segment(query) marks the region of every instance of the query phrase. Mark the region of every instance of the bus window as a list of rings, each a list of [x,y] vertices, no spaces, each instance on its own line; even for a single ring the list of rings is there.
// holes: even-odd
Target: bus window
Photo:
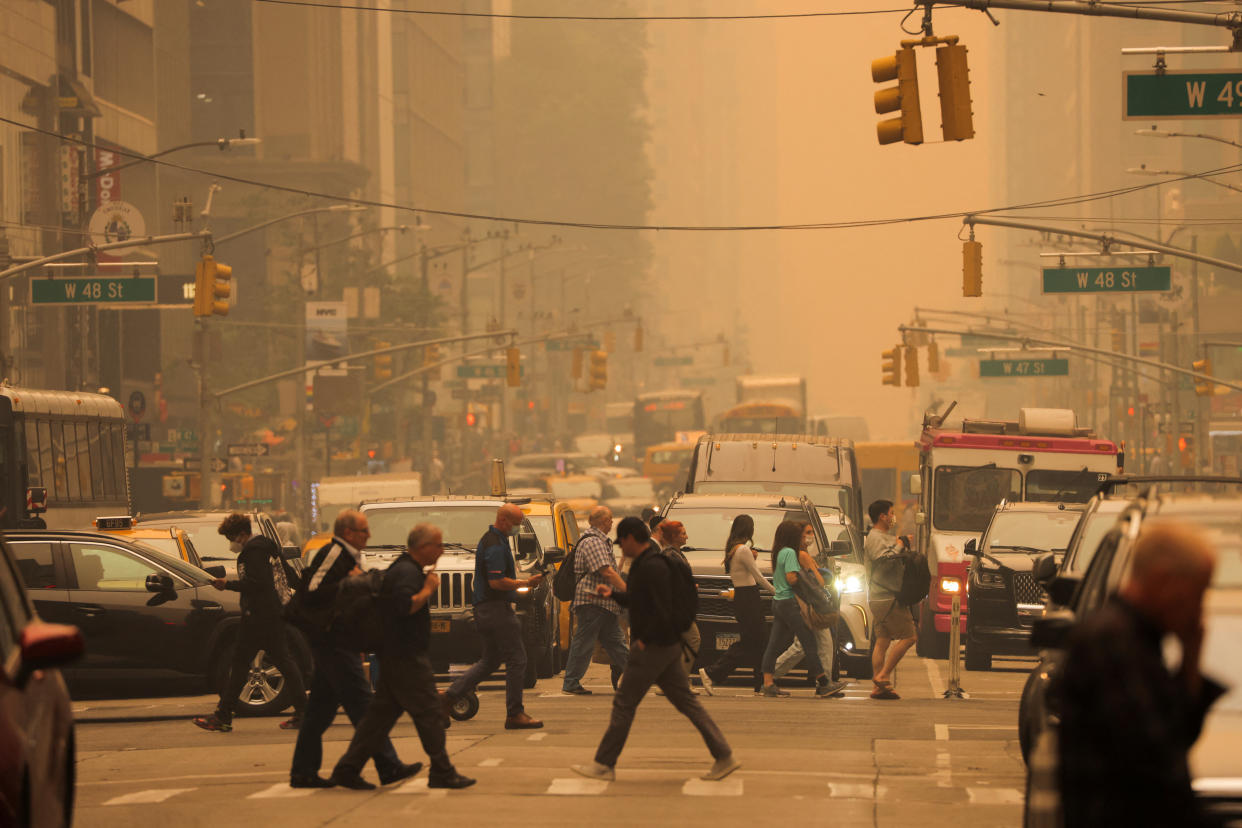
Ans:
[[[27,486],[43,486],[40,470],[40,463],[37,423],[32,420],[26,420],[25,425],[26,460],[27,470]]]
[[[125,432],[123,423],[114,423],[111,425],[113,452],[113,466],[115,489],[115,494],[124,497],[128,497],[128,488],[126,478]]]
[[[1004,469],[990,465],[977,467],[957,466],[938,466],[935,470],[935,486],[933,494],[933,525],[937,530],[980,533],[985,530],[998,504],[1002,499],[1021,500],[1021,473],[1015,469]]]
[[[78,469],[76,435],[73,423],[53,423],[53,439],[55,440],[58,433],[62,435],[63,476],[67,483],[68,500],[76,501],[81,499],[81,495],[77,470]]]
[[[43,482],[48,491],[50,500],[60,500],[63,496],[63,483],[57,475],[58,465],[56,455],[56,446],[53,442],[50,422],[46,421],[38,422],[40,454],[40,471]],[[63,466],[63,457],[59,465]]]
[[[80,496],[85,500],[93,499],[91,463],[89,443],[87,435],[87,425],[83,421],[72,425],[67,423],[65,427],[67,434],[71,428],[76,432],[76,467]]]
[[[90,459],[92,488],[96,499],[101,499],[109,493],[105,484],[106,477],[103,453],[100,436],[100,424],[96,422],[91,422],[86,425],[88,436],[88,451]]]

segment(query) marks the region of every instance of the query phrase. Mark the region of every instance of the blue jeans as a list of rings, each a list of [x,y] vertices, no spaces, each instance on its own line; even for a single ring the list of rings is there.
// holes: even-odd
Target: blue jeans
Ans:
[[[523,688],[527,658],[522,637],[521,623],[509,600],[490,600],[474,605],[475,624],[482,640],[482,658],[452,683],[445,693],[452,701],[472,691],[504,663],[506,673],[506,705],[508,718],[516,718],[524,713]]]
[[[808,672],[811,676],[817,677],[825,673],[818,654],[818,643],[813,632],[802,619],[796,599],[774,600],[772,606],[774,618],[769,640],[762,660],[762,671],[766,674],[774,674],[777,658],[788,648],[795,638],[801,643]]]
[[[311,641],[311,648],[314,661],[314,673],[291,764],[291,776],[312,776],[318,774],[322,761],[322,738],[342,705],[355,729],[362,720],[372,699],[372,693],[362,669],[360,653],[329,641]],[[383,778],[398,772],[402,765],[390,740],[384,738],[374,757],[376,768]]]
[[[614,677],[618,677],[624,670],[628,657],[628,649],[622,633],[617,615],[601,607],[590,605],[581,605],[573,609],[575,625],[568,653],[563,682],[563,690],[577,689],[589,665],[596,641],[600,642],[609,656]]]

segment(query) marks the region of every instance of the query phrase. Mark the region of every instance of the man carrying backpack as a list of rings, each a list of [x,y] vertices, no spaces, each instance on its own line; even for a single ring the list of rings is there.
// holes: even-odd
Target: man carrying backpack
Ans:
[[[615,779],[615,764],[625,744],[639,703],[653,684],[659,685],[675,708],[698,729],[715,761],[702,778],[719,781],[740,767],[721,731],[692,692],[681,662],[682,634],[691,626],[697,601],[692,574],[677,558],[665,555],[651,542],[647,526],[638,518],[626,517],[617,526],[617,537],[624,556],[631,561],[626,592],[614,592],[609,584],[600,584],[596,589],[599,596],[612,597],[630,611],[631,651],[612,706],[610,723],[600,743],[593,762],[571,768],[581,776],[610,782]]]
[[[901,698],[893,688],[891,677],[899,661],[916,642],[917,634],[911,607],[899,603],[898,596],[902,587],[907,560],[918,555],[912,550],[909,536],[894,537],[891,532],[895,523],[893,504],[890,500],[876,500],[867,509],[873,525],[865,540],[864,553],[869,573],[870,608],[876,625],[876,639],[872,651],[873,678],[874,688],[870,698],[882,700],[893,700]]]
[[[608,534],[611,529],[613,517],[609,507],[597,506],[589,515],[590,528],[582,535],[573,553],[572,571],[576,581],[572,602],[575,624],[566,662],[562,693],[572,695],[589,695],[592,691],[582,686],[581,681],[586,672],[597,639],[609,654],[615,689],[628,657],[628,650],[619,623],[621,609],[616,600],[598,595],[595,587],[606,582],[616,591],[625,591],[625,583],[617,572],[617,563]]]

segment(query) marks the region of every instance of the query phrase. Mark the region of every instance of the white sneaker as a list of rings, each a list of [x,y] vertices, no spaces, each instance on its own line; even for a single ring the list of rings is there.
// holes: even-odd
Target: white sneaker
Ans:
[[[741,762],[731,754],[730,756],[717,760],[707,772],[701,776],[701,779],[708,781],[717,781],[723,779],[733,772],[741,767]]]
[[[705,668],[700,668],[698,671],[699,678],[700,677],[703,689],[708,696],[714,695],[714,686]]]
[[[571,770],[581,776],[591,779],[606,781],[615,781],[615,770],[612,768],[597,762],[593,761],[588,764],[571,766]]]

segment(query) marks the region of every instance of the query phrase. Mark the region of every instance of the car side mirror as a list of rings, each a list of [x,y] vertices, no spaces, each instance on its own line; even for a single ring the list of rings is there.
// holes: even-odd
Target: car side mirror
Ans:
[[[282,547],[281,553],[284,560],[296,560],[301,558],[301,551],[298,546],[290,545]]]
[[[1035,649],[1063,649],[1067,645],[1069,637],[1075,623],[1072,613],[1062,612],[1051,614],[1035,619],[1032,625],[1030,636],[1030,642]]]
[[[828,547],[826,553],[828,557],[838,557],[851,555],[853,550],[851,543],[845,540],[834,540],[828,542]]]
[[[977,540],[973,538],[965,542],[964,551],[965,555],[970,556],[977,556],[979,553]]]
[[[536,537],[532,534],[519,534],[517,537],[517,551],[514,557],[518,560],[524,560],[533,559],[537,550]]]
[[[1079,583],[1079,579],[1063,575],[1059,575],[1050,580],[1046,588],[1049,594],[1049,598],[1053,603],[1063,606],[1068,606],[1073,597]]]
[[[1032,576],[1034,580],[1046,589],[1053,579],[1056,577],[1058,565],[1053,554],[1049,553],[1039,556],[1034,560],[1032,568]]]
[[[921,481],[921,475],[916,473],[910,475],[909,482],[909,489],[912,495],[920,495],[922,490]]]
[[[216,578],[226,578],[226,568],[222,565],[212,565],[214,566],[203,567],[204,571]]]
[[[37,622],[28,625],[22,630],[20,638],[21,662],[16,682],[19,687],[23,687],[35,671],[61,666],[80,657],[84,650],[84,641],[78,628],[73,626]]]
[[[560,563],[566,558],[566,552],[558,547],[553,547],[544,550],[544,555],[543,557],[545,564],[555,565]]]
[[[174,584],[170,576],[156,573],[146,576],[145,584],[146,590],[153,593],[168,593],[175,592]]]

